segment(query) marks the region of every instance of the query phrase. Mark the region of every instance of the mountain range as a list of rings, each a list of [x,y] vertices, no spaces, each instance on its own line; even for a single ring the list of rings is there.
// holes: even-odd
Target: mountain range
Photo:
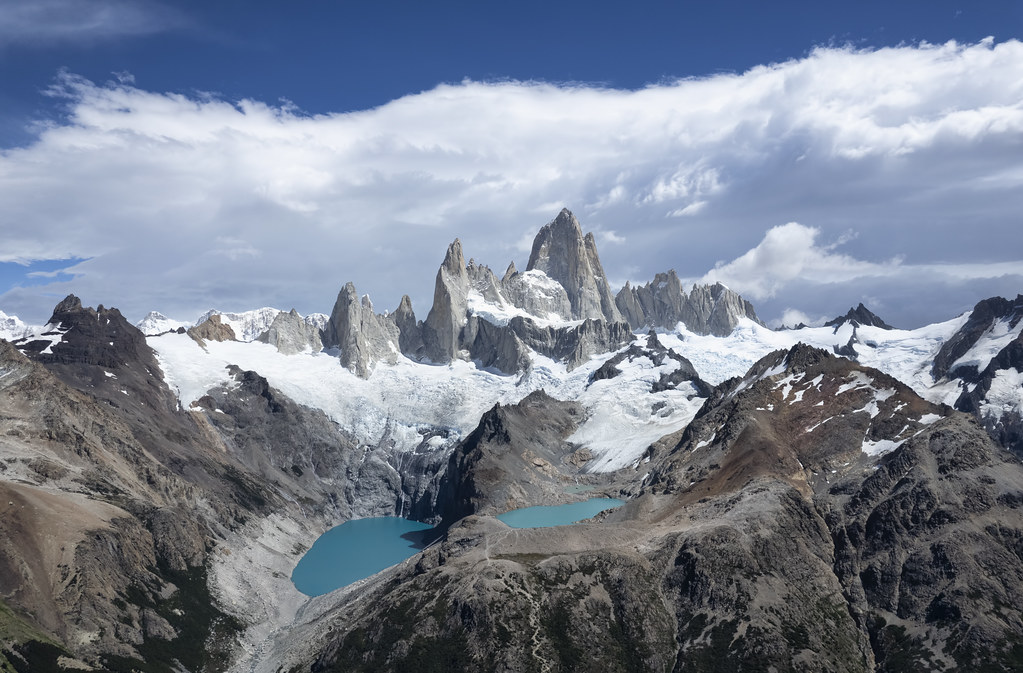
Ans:
[[[721,284],[684,288],[674,269],[612,294],[592,237],[566,209],[537,232],[525,271],[510,265],[501,276],[466,256],[458,239],[443,254],[426,318],[418,318],[407,295],[393,311],[380,313],[347,282],[328,315],[264,308],[238,314],[211,310],[189,325],[153,312],[133,326],[115,308],[85,307],[73,294],[60,302],[42,328],[0,316],[0,671],[582,671],[1023,671],[1023,465],[1023,299],[987,298],[966,314],[915,330],[896,330],[862,304],[820,327],[768,330],[748,301]],[[400,516],[436,524],[433,542],[406,562],[324,596],[306,598],[289,581],[297,560],[324,531],[350,518]],[[558,528],[512,529],[494,517],[513,508],[578,501],[594,495],[621,497],[627,504],[588,521]]]

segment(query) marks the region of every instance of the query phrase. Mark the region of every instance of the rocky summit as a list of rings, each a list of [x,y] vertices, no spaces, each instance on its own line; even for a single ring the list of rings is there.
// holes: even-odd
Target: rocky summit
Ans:
[[[708,671],[1023,671],[1023,444],[1023,299],[987,298],[963,315],[913,331],[893,328],[861,305],[823,326],[771,331],[760,322],[752,305],[722,284],[686,287],[673,269],[611,293],[593,239],[565,209],[537,233],[525,272],[510,264],[500,277],[452,242],[443,255],[426,319],[418,318],[407,295],[387,314],[345,282],[330,312],[306,316],[269,307],[233,314],[211,309],[192,325],[153,312],[135,327],[116,308],[87,307],[73,294],[57,304],[46,326],[32,327],[4,313],[0,358],[0,671],[304,672],[309,671]],[[436,526],[413,537],[412,557],[322,596],[305,597],[289,579],[300,558],[328,530],[351,519],[398,516]],[[616,497],[626,504],[572,525],[515,529],[497,518],[510,510],[577,503],[596,497]]]

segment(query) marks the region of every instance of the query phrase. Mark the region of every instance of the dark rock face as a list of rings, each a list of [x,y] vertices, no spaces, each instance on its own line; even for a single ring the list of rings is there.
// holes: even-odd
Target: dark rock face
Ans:
[[[146,413],[146,407],[170,411],[177,407],[176,399],[165,386],[162,373],[152,350],[147,344],[144,335],[126,320],[117,309],[83,307],[79,299],[72,294],[56,306],[48,324],[54,328],[45,334],[46,341],[19,340],[14,344],[31,359],[44,365],[69,386],[89,391],[115,408],[126,408],[138,413]]]
[[[889,330],[894,328],[864,306],[862,302],[856,307],[851,309],[843,316],[837,317],[825,323],[825,326],[835,327],[836,332],[838,327],[846,323],[851,323],[855,326],[871,326]]]
[[[564,485],[580,472],[581,464],[571,458],[577,449],[565,441],[584,419],[583,409],[577,404],[555,400],[541,391],[536,391],[514,406],[497,405],[484,414],[477,429],[459,445],[451,456],[442,484],[439,505],[445,521],[452,522],[473,514],[498,514],[518,507],[565,500]]]
[[[610,323],[599,320],[586,320],[574,327],[540,327],[531,321],[518,317],[511,320],[508,327],[530,348],[553,359],[566,363],[570,370],[587,361],[591,355],[613,351],[628,343],[632,338],[632,333],[627,324],[622,322]]]
[[[1018,456],[1023,458],[1023,418],[1017,410],[1005,406],[1002,401],[990,399],[1006,393],[1004,389],[1018,384],[1014,383],[1019,372],[1023,372],[1023,333],[1017,335],[999,348],[989,362],[981,368],[976,362],[957,363],[973,349],[985,346],[982,342],[992,338],[992,334],[997,328],[1009,333],[1018,328],[1023,315],[1023,295],[1019,295],[1014,301],[998,297],[983,300],[976,305],[966,322],[941,348],[935,358],[932,369],[935,380],[958,379],[963,383],[963,390],[955,404],[955,408],[974,415],[994,440]],[[1006,380],[999,382],[1003,376]]]
[[[497,326],[474,315],[468,318],[462,341],[467,344],[470,357],[484,368],[494,368],[508,374],[526,371],[531,367],[527,345],[519,338],[515,328],[508,326]]]
[[[1018,295],[1014,301],[998,297],[983,300],[975,306],[967,321],[949,340],[944,343],[935,358],[932,369],[933,379],[938,380],[951,374],[952,365],[967,353],[996,321],[1007,321],[1010,329],[1015,327],[1023,316],[1023,295]],[[962,367],[963,371],[957,371],[957,375],[972,383],[981,373]]]
[[[410,456],[394,450],[384,442],[377,446],[362,446],[320,411],[300,406],[272,387],[258,373],[233,367],[230,372],[238,384],[214,389],[197,402],[208,421],[223,439],[227,452],[246,472],[262,482],[277,484],[278,489],[304,502],[316,514],[335,521],[368,516],[416,516],[427,519],[433,514],[440,472],[447,459],[446,453],[429,448],[426,442]]]
[[[600,319],[613,323],[622,319],[610,290],[596,250],[595,241],[592,234],[583,235],[579,222],[568,209],[563,209],[555,219],[542,228],[534,240],[526,271],[537,270],[541,271],[564,287],[570,302],[572,319]]]

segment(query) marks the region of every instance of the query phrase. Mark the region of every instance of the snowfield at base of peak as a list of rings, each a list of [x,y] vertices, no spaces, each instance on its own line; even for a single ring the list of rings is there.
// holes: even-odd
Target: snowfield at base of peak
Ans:
[[[596,458],[587,468],[592,471],[613,471],[636,461],[652,441],[686,426],[703,402],[688,383],[675,390],[650,393],[651,383],[678,365],[672,360],[657,368],[625,363],[614,387],[603,388],[599,381],[588,387],[593,372],[612,354],[595,358],[569,373],[564,365],[534,353],[531,371],[514,377],[478,368],[473,362],[455,361],[447,365],[419,364],[401,356],[396,364],[377,363],[368,379],[362,379],[343,367],[329,351],[284,356],[271,345],[258,342],[210,341],[204,350],[187,335],[173,333],[147,339],[157,355],[169,386],[177,393],[182,408],[188,408],[214,386],[238,387],[226,368],[232,364],[256,372],[297,403],[321,410],[364,444],[376,444],[387,434],[400,450],[412,450],[424,440],[427,429],[442,428],[449,431],[447,446],[465,437],[494,404],[512,405],[539,388],[556,399],[578,401],[587,409],[587,418],[571,440],[591,450]],[[607,441],[612,425],[617,435],[628,440]],[[430,448],[440,448],[434,440]]]

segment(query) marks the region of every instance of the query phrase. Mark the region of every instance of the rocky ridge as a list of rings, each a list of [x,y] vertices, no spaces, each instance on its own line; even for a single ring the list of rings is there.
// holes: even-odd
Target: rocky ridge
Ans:
[[[153,670],[223,671],[245,626],[276,620],[295,592],[286,575],[264,580],[260,592],[240,607],[229,588],[248,584],[254,565],[243,568],[225,561],[233,553],[246,553],[273,517],[279,518],[288,545],[264,562],[284,563],[333,522],[357,516],[393,514],[427,517],[433,512],[444,455],[423,442],[424,451],[397,456],[384,440],[379,446],[361,446],[321,412],[296,405],[252,371],[232,370],[233,385],[211,389],[192,410],[181,409],[143,335],[114,309],[84,307],[71,295],[57,306],[44,333],[14,344],[0,340],[0,488],[3,505],[0,556],[0,664],[22,670],[61,670],[55,660],[106,671]],[[204,324],[231,330],[214,316]]]
[[[633,329],[650,328],[661,328],[674,329],[681,321],[692,333],[728,336],[744,317],[763,325],[751,304],[736,293],[720,283],[702,286],[694,285],[690,293],[686,294],[678,277],[674,270],[656,275],[653,281],[637,288],[627,282],[615,298],[616,304]]]
[[[555,219],[543,226],[535,237],[526,271],[520,273],[512,262],[500,279],[489,267],[465,258],[460,240],[450,243],[436,276],[433,302],[425,320],[418,321],[407,295],[393,313],[376,314],[367,295],[359,299],[351,282],[341,290],[330,317],[320,331],[320,341],[325,348],[337,348],[342,365],[366,378],[378,361],[393,363],[399,354],[416,361],[444,364],[460,359],[470,359],[508,374],[521,373],[530,366],[529,351],[564,362],[571,370],[593,355],[626,345],[632,330],[646,325],[673,327],[681,321],[696,333],[728,335],[744,316],[759,322],[752,305],[722,285],[696,286],[686,296],[674,271],[658,275],[654,282],[634,291],[628,284],[616,298],[612,295],[591,234],[583,234],[578,218],[564,208]],[[272,336],[264,333],[257,339],[278,345],[281,352],[294,353],[316,346],[311,326],[300,330],[296,323],[282,339],[279,328]],[[260,309],[245,324],[259,324],[270,309]],[[239,324],[242,314],[221,314],[226,324]]]

